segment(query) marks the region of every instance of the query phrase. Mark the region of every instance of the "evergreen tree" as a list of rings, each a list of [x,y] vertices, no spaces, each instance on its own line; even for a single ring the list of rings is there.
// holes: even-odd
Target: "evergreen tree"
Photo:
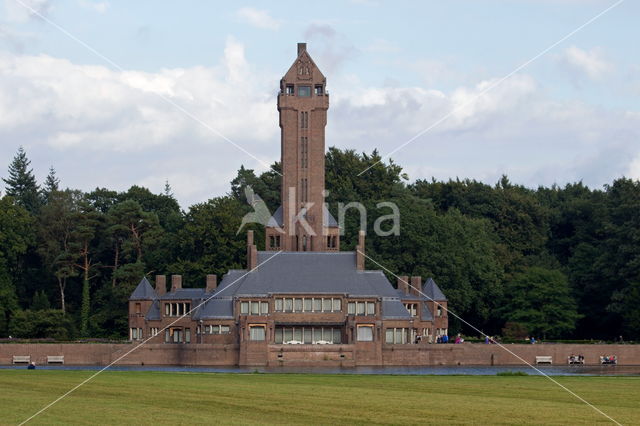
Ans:
[[[32,170],[29,168],[30,162],[23,147],[20,147],[16,155],[9,166],[9,177],[3,180],[6,185],[6,194],[13,197],[17,203],[33,214],[37,213],[41,204],[39,193],[39,188]]]
[[[36,291],[34,294],[33,299],[31,306],[31,310],[35,311],[46,310],[51,308],[49,300],[44,290],[40,291]]]
[[[59,191],[59,187],[60,181],[56,174],[55,170],[52,165],[49,170],[49,174],[47,176],[45,180],[44,185],[42,192],[45,201],[48,202],[50,197],[53,192]]]

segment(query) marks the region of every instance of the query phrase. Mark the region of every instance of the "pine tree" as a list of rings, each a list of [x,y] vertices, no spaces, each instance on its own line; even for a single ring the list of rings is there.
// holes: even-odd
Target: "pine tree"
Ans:
[[[42,291],[37,291],[34,293],[33,300],[31,306],[31,310],[35,311],[42,310],[47,310],[51,308],[51,306],[46,294],[43,289]]]
[[[56,192],[54,191],[59,191],[59,187],[60,181],[56,174],[55,170],[52,165],[49,170],[49,173],[46,178],[44,184],[43,190],[42,192],[45,200],[48,201],[51,193]]]
[[[15,157],[9,166],[9,175],[8,179],[2,178],[6,185],[6,194],[13,197],[18,204],[22,206],[31,213],[36,213],[39,209],[41,202],[39,194],[39,188],[32,170],[29,168],[30,162],[23,147],[20,147]]]
[[[165,182],[164,191],[164,195],[168,197],[173,197],[172,189],[169,183],[168,179],[166,179]]]

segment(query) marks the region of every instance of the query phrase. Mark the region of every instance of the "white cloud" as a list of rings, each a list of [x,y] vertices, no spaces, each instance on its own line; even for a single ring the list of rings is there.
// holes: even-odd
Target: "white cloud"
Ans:
[[[258,73],[246,59],[242,42],[230,37],[216,66],[163,69],[154,73],[135,70],[115,71],[103,66],[81,65],[50,56],[0,55],[0,156],[10,160],[20,144],[25,146],[41,179],[53,164],[66,185],[86,190],[101,186],[122,190],[138,183],[160,193],[167,177],[183,207],[228,192],[230,182],[240,165],[265,171],[264,166],[162,99],[163,95],[268,164],[280,158],[280,146],[275,94],[281,74]],[[326,145],[370,152],[375,147],[385,155],[452,111],[451,117],[391,156],[409,172],[411,178],[475,178],[494,183],[504,172],[515,181],[533,186],[579,180],[598,186],[622,175],[640,176],[640,159],[636,148],[640,135],[640,113],[601,109],[581,102],[551,100],[531,76],[517,74],[478,98],[478,94],[496,80],[485,80],[448,91],[431,90],[421,86],[367,87],[354,75],[335,77],[327,75],[331,94]]]
[[[37,15],[47,16],[50,12],[52,8],[52,0],[20,0],[20,2],[13,0],[4,0],[4,6],[6,14],[6,19],[9,21],[19,23],[23,23],[31,19],[39,19]]]
[[[574,46],[572,46],[564,50],[562,57],[562,61],[571,71],[580,73],[585,75],[592,79],[600,79],[611,71],[613,70],[613,65],[605,59],[602,49],[596,47],[590,50],[584,50]]]
[[[281,25],[281,21],[274,18],[270,15],[268,11],[256,9],[251,7],[243,7],[237,11],[237,15],[240,19],[249,24],[253,26],[258,28],[271,30],[275,30],[279,29]]]
[[[94,10],[99,13],[102,14],[106,13],[111,4],[107,1],[80,0],[78,0],[78,4],[82,6],[83,7],[88,8]]]

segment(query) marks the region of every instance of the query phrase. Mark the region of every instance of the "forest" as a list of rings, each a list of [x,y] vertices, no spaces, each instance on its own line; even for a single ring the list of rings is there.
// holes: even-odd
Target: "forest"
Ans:
[[[373,219],[368,221],[366,252],[376,263],[368,261],[367,269],[384,267],[396,274],[433,277],[447,296],[450,310],[485,333],[513,338],[531,335],[544,339],[603,340],[637,340],[640,336],[640,181],[621,177],[600,188],[590,188],[579,182],[558,186],[531,188],[512,183],[506,175],[493,185],[473,180],[410,180],[398,163],[382,161],[377,152],[366,153],[330,148],[326,155],[327,204],[336,218],[338,202],[360,202],[366,206],[370,219],[389,214],[388,209],[376,206],[381,202],[394,202],[400,209],[400,235],[378,236],[373,232]],[[264,229],[255,224],[236,235],[242,216],[251,210],[245,199],[244,187],[251,186],[273,212],[279,205],[280,189],[279,163],[263,174],[240,166],[227,194],[181,209],[168,182],[159,195],[135,185],[122,193],[102,187],[89,192],[66,188],[52,166],[44,182],[37,182],[24,148],[19,149],[3,177],[5,188],[0,199],[0,338],[95,339],[125,339],[127,334],[127,298],[141,278],[162,274],[182,274],[185,287],[204,287],[206,273],[224,275],[228,269],[245,267],[245,230],[254,229],[259,250],[264,248]],[[356,210],[347,211],[341,250],[354,250],[361,218]],[[450,331],[478,335],[476,331],[450,315]]]

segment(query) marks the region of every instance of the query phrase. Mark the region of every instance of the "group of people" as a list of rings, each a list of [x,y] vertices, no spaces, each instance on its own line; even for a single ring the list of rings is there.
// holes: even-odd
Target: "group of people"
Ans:
[[[610,355],[608,356],[601,356],[601,363],[604,364],[617,364],[617,357],[614,355]]]
[[[582,355],[572,355],[574,354],[570,355],[568,360],[569,362],[569,364],[584,364],[584,356]]]
[[[460,335],[462,334],[458,333],[455,339],[451,342],[449,336],[445,334],[446,335],[437,336],[436,338],[436,342],[437,344],[441,343],[445,344],[447,343],[452,343],[459,344],[464,343],[464,338]]]
[[[485,344],[496,344],[497,342],[497,337],[494,338],[494,337],[486,335],[485,338]]]

